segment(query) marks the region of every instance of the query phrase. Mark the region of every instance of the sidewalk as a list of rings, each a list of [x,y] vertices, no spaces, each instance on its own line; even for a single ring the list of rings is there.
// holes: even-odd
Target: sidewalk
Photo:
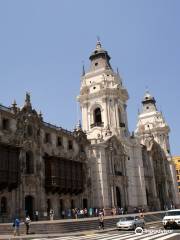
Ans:
[[[109,228],[102,230],[97,229],[93,230],[82,231],[78,232],[63,233],[47,234],[30,234],[26,235],[26,234],[14,237],[13,235],[0,235],[0,240],[4,240],[9,239],[9,240],[14,239],[20,239],[18,240],[24,239],[31,240],[29,239],[44,238],[50,238],[70,236],[75,236],[90,235],[102,232],[105,233],[110,232],[108,231],[113,231],[117,229],[116,227],[112,227],[114,228]],[[146,227],[148,225],[156,224],[154,223],[159,223],[162,221],[154,221],[156,222],[152,222],[146,223]]]

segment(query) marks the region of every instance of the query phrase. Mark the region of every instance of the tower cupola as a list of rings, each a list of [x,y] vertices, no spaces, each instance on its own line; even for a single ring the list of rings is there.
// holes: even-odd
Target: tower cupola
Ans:
[[[147,90],[142,101],[143,108],[143,112],[146,112],[157,111],[156,105],[156,101],[152,95],[151,97],[151,95]]]
[[[89,58],[91,62],[90,71],[92,71],[103,68],[108,69],[112,69],[109,61],[110,61],[111,58],[110,57],[108,53],[105,49],[103,49],[100,41],[98,39],[96,46],[96,47],[92,53]]]

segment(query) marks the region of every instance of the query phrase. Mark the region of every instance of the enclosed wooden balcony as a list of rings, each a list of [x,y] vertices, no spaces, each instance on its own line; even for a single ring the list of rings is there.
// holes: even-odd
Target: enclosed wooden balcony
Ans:
[[[52,156],[50,157],[48,156],[44,157],[45,161],[45,187],[47,192],[51,192],[54,193],[56,192],[60,194],[62,193],[65,194],[77,194],[82,192],[83,190],[83,186],[84,182],[83,177],[84,176],[83,169],[83,164],[80,162],[75,161],[62,158],[54,157]]]

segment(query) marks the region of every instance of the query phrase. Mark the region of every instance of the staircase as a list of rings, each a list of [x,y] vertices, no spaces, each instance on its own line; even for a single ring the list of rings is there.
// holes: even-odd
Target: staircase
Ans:
[[[63,220],[45,221],[31,222],[30,227],[30,231],[28,231],[32,234],[36,234],[65,233],[83,231],[94,230],[98,229],[98,219],[99,218],[95,217],[94,218],[90,218],[78,219]],[[156,213],[146,213],[144,217],[146,223],[148,223],[156,221],[161,221],[164,215],[164,212],[158,212]],[[104,222],[105,228],[115,228],[119,218],[126,215],[120,215],[116,216],[109,216],[105,217]],[[11,222],[11,224],[7,223],[2,223],[4,224],[0,224],[0,235],[7,234],[12,234],[13,232],[13,227]],[[25,233],[25,224],[22,223],[20,226],[20,233],[23,234]],[[139,214],[134,214],[137,215]]]

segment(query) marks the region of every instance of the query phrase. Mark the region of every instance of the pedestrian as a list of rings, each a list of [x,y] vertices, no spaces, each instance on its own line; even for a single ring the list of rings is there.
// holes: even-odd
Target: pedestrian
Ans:
[[[52,209],[50,209],[50,220],[54,220],[54,210]]]
[[[120,208],[121,211],[122,216],[124,214],[124,210],[122,206],[121,209]]]
[[[98,209],[96,207],[95,211],[95,215],[97,218],[98,214]]]
[[[89,208],[89,216],[92,217],[93,213],[93,209],[91,208]]]
[[[20,234],[19,230],[20,226],[20,221],[18,217],[16,218],[15,219],[13,224],[14,230],[14,236],[19,236]]]
[[[142,220],[144,218],[144,214],[142,210],[139,210],[139,216]]]
[[[62,219],[66,218],[65,217],[65,210],[62,210],[61,215],[62,215]]]
[[[35,217],[35,221],[38,221],[38,211],[35,211],[34,213]]]
[[[30,224],[31,221],[29,216],[27,215],[25,219],[26,233],[27,234],[29,234],[29,230]]]
[[[84,216],[87,217],[88,217],[88,212],[86,207],[84,210]]]
[[[104,217],[102,213],[100,213],[99,216],[99,229],[103,229],[104,231]]]
[[[78,219],[78,211],[76,207],[74,211],[75,219]]]

